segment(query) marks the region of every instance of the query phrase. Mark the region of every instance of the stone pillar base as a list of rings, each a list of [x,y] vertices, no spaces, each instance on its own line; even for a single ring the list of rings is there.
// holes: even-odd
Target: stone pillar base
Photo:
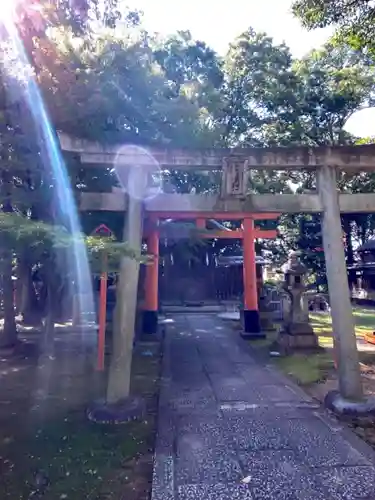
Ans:
[[[257,310],[243,310],[243,331],[241,334],[242,337],[248,339],[253,339],[266,338],[266,336],[261,330],[259,311]]]
[[[318,342],[318,337],[314,333],[313,329],[310,324],[305,324],[293,323],[286,326],[280,333],[278,341],[282,349],[287,352],[293,350],[317,350],[321,349]]]
[[[142,316],[142,333],[147,334],[156,334],[158,329],[158,311],[154,311],[144,310]]]
[[[292,322],[294,323],[289,323],[283,326],[282,333],[284,333],[290,335],[312,336],[316,337],[317,338],[314,333],[314,331],[312,327],[309,323],[300,323]]]

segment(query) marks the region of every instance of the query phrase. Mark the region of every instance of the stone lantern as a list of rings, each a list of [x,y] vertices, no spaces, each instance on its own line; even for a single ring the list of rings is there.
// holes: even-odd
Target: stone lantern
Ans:
[[[307,270],[300,260],[297,252],[293,252],[288,261],[282,268],[284,275],[283,290],[288,294],[290,301],[290,312],[284,320],[279,341],[284,350],[303,349],[315,349],[319,348],[317,336],[314,333],[313,329],[309,322],[309,317],[307,305],[305,300],[305,294],[306,288],[304,279]]]

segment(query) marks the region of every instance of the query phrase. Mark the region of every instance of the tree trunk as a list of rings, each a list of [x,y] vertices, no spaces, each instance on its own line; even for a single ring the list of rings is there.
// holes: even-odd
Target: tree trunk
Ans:
[[[353,266],[354,262],[354,252],[353,248],[352,239],[351,222],[350,215],[343,215],[342,218],[343,222],[343,226],[345,234],[346,252],[346,261],[347,267]],[[349,286],[351,290],[356,283],[356,271],[353,269],[348,269],[348,276]]]
[[[53,297],[55,292],[52,286],[49,284],[47,287],[46,308],[45,315],[43,333],[43,343],[42,350],[45,355],[52,355],[54,350],[54,344],[55,322],[55,310]]]
[[[132,357],[136,312],[140,260],[124,257],[121,263],[119,280],[117,285],[116,304],[114,318],[113,341],[113,350],[111,358],[107,391],[107,404],[114,404],[126,399],[129,395]],[[129,203],[127,212],[125,218],[124,239],[135,253],[140,255],[141,251],[142,235],[142,219],[143,215],[142,202],[138,200],[129,197]]]
[[[17,341],[17,331],[16,326],[14,305],[13,301],[14,299],[12,273],[12,252],[5,248],[2,253],[2,282],[3,294],[4,316],[4,324],[3,331],[0,336],[0,347],[12,347],[16,345]]]
[[[18,275],[21,291],[21,296],[19,312],[22,314],[24,324],[38,326],[41,324],[41,312],[39,303],[34,286],[32,276],[32,266],[25,257],[19,258],[18,267]]]
[[[362,245],[366,243],[367,238],[366,235],[367,231],[365,230],[367,229],[366,226],[368,224],[361,224],[360,229],[361,239],[361,243]]]
[[[4,322],[3,331],[0,337],[0,347],[13,347],[17,342],[17,334],[15,317],[14,302],[13,282],[12,278],[13,272],[12,264],[13,254],[12,248],[7,238],[3,236],[1,242],[1,262],[2,284],[3,297],[4,317]],[[1,194],[4,198],[2,208],[2,212],[9,213],[13,212],[11,200],[12,186],[12,177],[8,169],[3,169],[1,173],[1,181],[0,186]]]

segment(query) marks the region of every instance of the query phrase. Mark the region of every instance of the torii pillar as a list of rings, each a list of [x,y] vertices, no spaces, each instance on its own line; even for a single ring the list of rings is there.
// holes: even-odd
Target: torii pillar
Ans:
[[[265,338],[265,334],[261,333],[260,317],[259,313],[258,296],[256,270],[255,233],[254,220],[251,218],[244,218],[243,223],[243,281],[244,295],[243,328],[242,336],[245,338]]]
[[[159,262],[159,236],[157,222],[153,220],[153,226],[148,234],[147,243],[147,253],[152,257],[152,261],[146,266],[145,287],[145,298],[143,314],[142,331],[146,334],[154,334],[157,332],[158,324],[158,284]]]
[[[244,293],[243,328],[242,336],[245,338],[263,338],[266,336],[261,333],[258,300],[256,270],[255,247],[255,232],[254,221],[252,217],[244,217],[243,222],[243,271]],[[232,197],[242,198],[246,197],[248,192],[249,166],[248,161],[240,158],[225,158],[223,161],[223,169],[221,197],[230,201]]]

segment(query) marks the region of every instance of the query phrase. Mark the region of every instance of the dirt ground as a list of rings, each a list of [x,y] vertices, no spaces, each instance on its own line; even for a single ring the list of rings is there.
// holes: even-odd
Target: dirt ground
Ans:
[[[0,483],[1,499],[22,500],[31,499],[56,500],[60,499],[77,500],[148,500],[151,489],[152,466],[160,361],[160,348],[157,343],[139,344],[135,350],[132,374],[132,392],[146,398],[148,413],[144,421],[115,426],[92,424],[86,419],[86,407],[94,400],[104,396],[106,374],[95,372],[95,349],[91,348],[94,333],[81,333],[61,330],[57,337],[54,350],[47,355],[40,355],[37,348],[39,333],[27,333],[23,335],[25,342],[21,351],[13,359],[0,358]]]

